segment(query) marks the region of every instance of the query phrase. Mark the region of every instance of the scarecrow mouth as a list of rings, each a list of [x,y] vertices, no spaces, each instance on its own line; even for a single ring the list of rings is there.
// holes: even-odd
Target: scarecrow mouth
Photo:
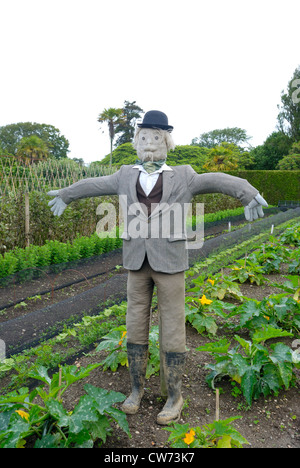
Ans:
[[[156,150],[156,148],[152,146],[146,146],[144,149],[144,151],[145,153],[150,152],[155,152]]]

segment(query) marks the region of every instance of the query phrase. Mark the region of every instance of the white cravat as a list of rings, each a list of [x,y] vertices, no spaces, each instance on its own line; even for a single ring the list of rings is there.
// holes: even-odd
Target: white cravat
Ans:
[[[146,195],[148,196],[151,191],[156,183],[160,173],[164,171],[172,171],[172,168],[166,164],[162,164],[164,165],[159,169],[151,173],[150,174],[146,172],[142,165],[136,165],[132,168],[137,169],[139,169],[140,173],[140,177],[139,179],[141,186],[143,189]]]

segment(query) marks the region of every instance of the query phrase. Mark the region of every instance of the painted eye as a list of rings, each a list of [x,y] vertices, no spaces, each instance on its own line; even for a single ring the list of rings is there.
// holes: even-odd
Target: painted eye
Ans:
[[[142,140],[145,140],[145,137],[142,137]]]
[[[155,136],[155,139],[158,140],[160,138],[157,136]]]

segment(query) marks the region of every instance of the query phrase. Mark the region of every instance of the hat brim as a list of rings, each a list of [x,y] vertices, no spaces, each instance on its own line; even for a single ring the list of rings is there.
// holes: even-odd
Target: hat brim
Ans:
[[[151,128],[156,129],[154,128],[165,130],[170,132],[172,131],[174,127],[172,126],[167,125],[151,124],[145,124],[141,123],[136,125],[140,128]]]

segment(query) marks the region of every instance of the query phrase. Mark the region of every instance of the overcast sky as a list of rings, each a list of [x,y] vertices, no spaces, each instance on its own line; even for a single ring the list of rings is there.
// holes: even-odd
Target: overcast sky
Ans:
[[[285,89],[295,70],[300,64],[300,41],[299,30],[300,0],[204,0],[152,0],[148,2],[140,0],[1,0],[0,7],[1,24],[0,126],[21,122],[35,122],[53,125],[70,141],[70,157],[83,158],[86,163],[99,160],[110,152],[108,132],[103,133],[96,118],[106,108],[123,106],[125,100],[134,101],[145,111],[157,108],[168,115],[170,125],[174,126],[173,137],[176,144],[188,144],[202,133],[218,128],[239,127],[246,130],[254,147],[260,144],[275,130],[281,91]]]

